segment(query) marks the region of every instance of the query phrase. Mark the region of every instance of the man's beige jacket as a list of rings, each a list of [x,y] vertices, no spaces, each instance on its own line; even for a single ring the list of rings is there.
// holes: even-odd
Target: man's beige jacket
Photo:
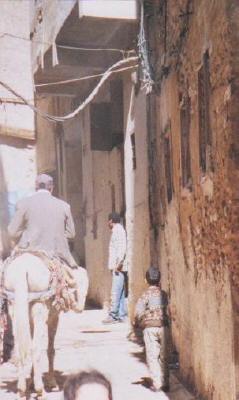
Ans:
[[[68,239],[74,238],[75,234],[75,228],[69,204],[51,195],[50,191],[44,190],[39,190],[31,196],[23,199],[17,204],[16,212],[12,220],[9,225],[8,230],[11,239],[14,240],[18,248],[26,250],[37,250],[46,252],[50,256],[56,256],[61,258],[67,262],[70,266],[75,266],[76,263],[70,252],[68,244]]]

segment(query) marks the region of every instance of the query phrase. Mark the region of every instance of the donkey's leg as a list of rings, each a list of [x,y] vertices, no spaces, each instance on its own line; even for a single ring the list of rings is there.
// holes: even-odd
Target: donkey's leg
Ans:
[[[49,307],[48,326],[48,355],[49,367],[47,381],[47,385],[50,390],[58,390],[59,388],[54,375],[54,365],[55,349],[54,345],[59,319],[59,313],[55,308],[50,305]]]
[[[16,337],[14,323],[14,308],[12,303],[8,303],[8,313],[7,317],[8,319],[8,323],[6,335],[4,343],[5,347],[4,351],[5,349],[4,355],[5,361],[8,361],[12,363],[16,366],[17,366],[17,361],[19,357],[19,355],[17,352]]]
[[[35,390],[41,395],[43,392],[44,388],[42,376],[43,374],[43,367],[42,363],[43,359],[44,340],[46,343],[47,327],[48,309],[45,303],[38,302],[33,304],[31,309],[33,325],[33,362],[34,382]]]
[[[74,309],[74,311],[78,312],[82,312],[84,310],[87,293],[88,293],[89,281],[86,269],[82,268],[83,267],[79,267],[75,269],[71,269],[70,273],[73,276],[76,283],[76,289],[77,305]]]
[[[27,380],[26,365],[22,365],[20,354],[18,341],[17,340],[16,329],[15,318],[13,321],[14,347],[14,362],[18,369],[18,380],[17,384],[18,396],[19,399],[24,400],[26,399],[27,384]]]

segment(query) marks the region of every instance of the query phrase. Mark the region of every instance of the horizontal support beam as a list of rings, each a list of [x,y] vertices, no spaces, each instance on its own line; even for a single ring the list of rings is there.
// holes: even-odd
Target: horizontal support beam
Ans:
[[[76,67],[76,70],[78,70],[78,77],[79,75],[79,70],[83,70],[84,68],[88,70],[92,70],[91,73],[94,73],[103,71],[113,64],[118,61],[122,58],[122,53],[118,52],[100,51],[88,51],[74,50],[57,47],[57,55],[58,65],[67,68]],[[52,50],[50,49],[46,54],[44,60],[44,68],[41,72],[44,72],[44,69],[50,68],[53,66]]]
[[[37,92],[37,94],[42,95],[40,94],[47,95],[62,96],[79,97],[83,102],[90,92],[91,88],[92,88],[97,84],[98,80],[97,79],[93,81],[95,82],[85,81],[75,82],[67,84],[61,85],[52,85],[47,86],[39,87],[36,88]]]

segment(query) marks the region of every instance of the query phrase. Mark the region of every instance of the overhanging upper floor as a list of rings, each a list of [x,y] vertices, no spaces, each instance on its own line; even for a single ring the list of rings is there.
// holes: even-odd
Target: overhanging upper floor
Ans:
[[[136,49],[137,43],[138,19],[137,0],[70,0],[67,7],[63,8],[61,12],[57,11],[57,2],[53,0],[55,7],[43,7],[45,2],[41,0],[43,10],[41,15],[39,5],[35,12],[35,25],[32,38],[33,44],[33,68],[35,75],[35,82],[38,93],[44,93],[74,95],[81,95],[87,93],[93,81],[74,81],[78,79],[87,75],[100,74],[127,54],[127,51]],[[40,26],[44,21],[46,17],[48,26],[46,42],[43,46],[39,38],[39,33],[45,26]],[[53,84],[57,81],[73,81],[59,84]],[[63,0],[58,0],[58,5]],[[62,17],[65,11],[65,19]]]

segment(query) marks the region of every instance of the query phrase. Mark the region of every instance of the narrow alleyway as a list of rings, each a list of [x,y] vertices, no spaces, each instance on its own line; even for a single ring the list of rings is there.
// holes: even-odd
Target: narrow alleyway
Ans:
[[[101,322],[105,315],[103,310],[88,310],[80,315],[73,313],[62,314],[56,340],[56,352],[55,365],[56,375],[58,382],[61,387],[67,375],[86,368],[97,368],[108,376],[112,382],[113,390],[114,400],[149,400],[153,399],[168,400],[193,400],[193,397],[179,383],[174,376],[171,376],[171,390],[169,394],[153,393],[148,389],[142,385],[142,378],[149,376],[144,360],[143,353],[143,349],[138,345],[128,341],[126,337],[129,331],[128,323],[124,323],[115,325],[105,326]],[[0,377],[1,381],[0,396],[0,400],[12,400],[16,398],[16,369],[11,363],[5,363],[0,368]],[[47,400],[61,400],[61,392],[47,393]]]

